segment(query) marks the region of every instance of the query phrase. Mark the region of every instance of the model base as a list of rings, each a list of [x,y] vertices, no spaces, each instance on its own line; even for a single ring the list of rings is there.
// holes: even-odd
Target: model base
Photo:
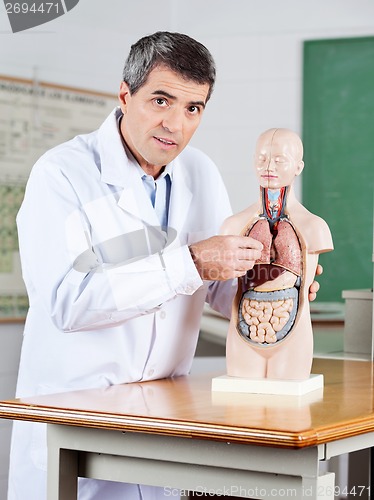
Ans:
[[[264,379],[251,379],[227,376],[227,375],[216,377],[212,379],[212,391],[238,393],[265,394],[290,395],[295,395],[300,396],[319,389],[323,388],[324,383],[323,374],[312,374],[308,379],[302,380],[286,380]]]

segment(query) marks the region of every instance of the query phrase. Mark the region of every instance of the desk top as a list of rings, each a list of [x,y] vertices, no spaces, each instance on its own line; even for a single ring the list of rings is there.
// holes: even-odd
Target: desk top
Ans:
[[[286,396],[211,392],[211,378],[222,373],[214,372],[148,382],[117,385],[111,387],[32,397],[0,402],[0,418],[7,418],[106,429],[167,435],[288,448],[299,448],[316,445],[374,431],[373,386],[373,363],[365,361],[315,359],[312,373],[323,373],[325,382],[323,393],[316,391],[304,396]]]

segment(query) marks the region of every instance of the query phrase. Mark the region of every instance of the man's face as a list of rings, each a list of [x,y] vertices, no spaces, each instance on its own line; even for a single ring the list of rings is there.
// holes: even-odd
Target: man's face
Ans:
[[[257,142],[254,161],[256,173],[261,187],[272,189],[278,189],[282,187],[291,185],[295,177],[300,174],[303,168],[302,153],[299,138],[291,132],[271,130],[262,134]]]
[[[199,84],[195,82],[186,80],[165,66],[158,66],[151,71],[144,85],[135,93],[131,95],[126,83],[122,82],[119,94],[120,103],[123,114],[121,125],[121,132],[128,147],[142,168],[152,174],[153,170],[157,174],[162,167],[170,162],[185,148],[199,124],[203,113],[209,88],[209,84]]]

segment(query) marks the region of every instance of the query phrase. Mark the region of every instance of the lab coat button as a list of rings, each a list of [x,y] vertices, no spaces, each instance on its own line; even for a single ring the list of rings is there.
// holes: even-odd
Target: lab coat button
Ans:
[[[160,317],[161,319],[165,319],[166,315],[166,313],[164,310],[160,312]]]
[[[148,372],[148,376],[151,377],[154,373],[154,369],[150,369]]]

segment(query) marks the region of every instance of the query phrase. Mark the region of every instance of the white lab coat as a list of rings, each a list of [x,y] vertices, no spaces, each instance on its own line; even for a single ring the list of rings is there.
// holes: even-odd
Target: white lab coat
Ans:
[[[169,240],[165,247],[165,235],[157,229],[159,222],[129,153],[125,151],[118,131],[117,120],[120,110],[116,109],[95,133],[80,136],[47,152],[34,166],[27,187],[24,201],[17,218],[23,275],[29,296],[30,306],[25,328],[17,391],[18,397],[96,387],[182,375],[189,373],[197,341],[201,314],[206,296],[213,307],[229,312],[232,295],[230,284],[214,286],[202,282],[193,263],[187,245],[217,233],[222,222],[231,212],[227,194],[217,169],[207,156],[189,146],[173,161],[172,184],[169,215]],[[44,425],[18,422],[14,425],[8,500],[45,500],[46,445]],[[145,487],[140,495],[138,486],[106,483],[85,480],[79,499],[112,499],[163,498],[163,491]]]

